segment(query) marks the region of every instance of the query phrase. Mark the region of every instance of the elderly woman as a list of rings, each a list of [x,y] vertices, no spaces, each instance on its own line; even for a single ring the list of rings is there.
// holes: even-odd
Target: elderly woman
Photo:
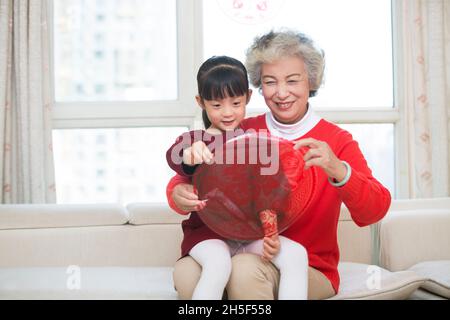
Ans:
[[[312,166],[318,167],[318,191],[311,207],[287,230],[282,235],[300,244],[306,249],[308,258],[307,283],[308,299],[323,299],[331,297],[337,293],[339,289],[337,227],[341,204],[344,203],[350,211],[352,218],[358,226],[367,226],[380,220],[386,213],[390,205],[391,197],[389,191],[373,177],[370,169],[356,142],[348,132],[318,116],[307,100],[316,94],[322,83],[324,68],[324,55],[306,35],[290,31],[274,32],[272,31],[256,39],[248,51],[246,64],[252,84],[260,90],[270,111],[265,114],[244,120],[242,127],[246,129],[267,130],[272,134],[295,142],[295,148],[305,147],[309,149],[304,157],[306,170]],[[244,253],[234,256],[232,260],[232,271],[226,290],[229,299],[277,299],[280,274],[274,265],[253,254]],[[170,182],[167,188],[167,194],[170,206],[180,214],[202,209],[206,203],[198,199],[188,179],[176,175]],[[191,257],[187,256],[177,261],[174,271],[175,286],[181,299],[190,299],[201,272],[200,267]],[[195,240],[183,239],[188,242]],[[182,226],[189,227],[189,223]]]

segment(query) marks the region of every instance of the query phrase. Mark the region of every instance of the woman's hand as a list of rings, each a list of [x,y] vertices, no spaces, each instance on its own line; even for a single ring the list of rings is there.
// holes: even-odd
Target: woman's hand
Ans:
[[[172,199],[177,207],[181,210],[188,212],[202,210],[206,205],[206,201],[198,200],[198,196],[195,192],[192,184],[181,183],[174,187],[172,194]]]
[[[345,177],[347,173],[347,169],[345,165],[339,160],[326,142],[321,141],[311,138],[305,138],[297,141],[294,145],[294,149],[299,149],[303,147],[308,147],[309,149],[306,153],[304,157],[305,165],[305,170],[309,169],[312,166],[317,166],[323,169],[328,176],[329,177],[338,181],[342,181]]]
[[[263,250],[262,259],[266,261],[271,261],[278,253],[280,249],[280,245],[279,236],[278,234],[275,234],[270,237],[264,237],[263,242]]]
[[[189,166],[192,166],[204,163],[204,162],[208,164],[212,161],[213,156],[211,152],[203,141],[198,141],[194,143],[193,142],[192,146],[188,148],[183,151],[183,163]]]

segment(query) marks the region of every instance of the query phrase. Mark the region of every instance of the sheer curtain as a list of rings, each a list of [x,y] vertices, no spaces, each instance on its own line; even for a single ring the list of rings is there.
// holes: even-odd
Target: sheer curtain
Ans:
[[[450,0],[403,0],[399,3],[402,17],[401,44],[403,55],[402,60],[406,85],[404,95],[406,121],[409,139],[408,144],[410,167],[410,188],[409,193],[411,198],[442,197],[449,196],[450,174],[449,156],[450,144],[449,140],[450,90]]]
[[[410,198],[422,198],[445,197],[450,196],[449,190],[450,180],[450,140],[450,35],[450,0],[399,0],[394,2],[396,6],[396,18],[400,29],[397,46],[401,53],[398,62],[405,87],[400,90],[403,96],[399,98],[405,103],[402,115],[406,124],[408,140],[399,143],[407,143],[409,170],[409,188],[408,193]],[[372,263],[379,265],[380,253],[380,223],[371,225],[372,247]],[[402,167],[402,163],[396,167]]]
[[[23,0],[18,1],[8,0],[0,0],[0,203],[51,203],[56,201],[53,159],[51,139],[51,114],[53,103],[50,87],[49,60],[49,34],[47,26],[47,1]]]

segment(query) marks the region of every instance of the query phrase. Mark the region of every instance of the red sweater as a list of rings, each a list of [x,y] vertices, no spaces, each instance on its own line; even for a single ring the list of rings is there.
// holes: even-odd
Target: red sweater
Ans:
[[[390,205],[391,199],[389,191],[373,177],[365,159],[359,148],[358,144],[352,137],[350,133],[327,121],[322,119],[316,126],[299,139],[308,137],[327,142],[330,147],[338,158],[347,161],[352,168],[352,173],[348,182],[343,186],[338,188],[332,186],[323,170],[318,169],[318,190],[310,208],[287,230],[281,234],[305,246],[308,253],[309,265],[322,272],[330,281],[336,293],[338,292],[340,279],[338,273],[339,251],[337,239],[337,228],[342,201],[349,210],[352,218],[358,226],[362,227],[375,223],[384,217]],[[200,241],[212,238],[221,238],[206,227],[194,212],[183,224],[184,238],[182,248],[183,255],[187,254],[192,247]],[[171,179],[167,187],[167,196],[170,207],[180,214],[189,214],[178,209],[171,198],[173,188],[180,183],[190,183],[189,178],[178,175]],[[264,114],[256,117],[245,119],[241,125],[244,130],[251,128],[268,130]]]

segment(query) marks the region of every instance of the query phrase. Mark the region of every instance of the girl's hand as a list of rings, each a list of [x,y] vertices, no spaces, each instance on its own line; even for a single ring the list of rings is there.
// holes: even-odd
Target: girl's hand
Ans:
[[[280,249],[280,245],[279,236],[278,234],[275,234],[270,237],[264,237],[263,242],[263,250],[262,259],[269,262],[270,261],[277,255]]]
[[[339,160],[326,142],[321,141],[311,138],[305,138],[297,141],[294,145],[294,149],[299,149],[303,147],[308,147],[309,151],[304,156],[305,165],[304,169],[306,170],[313,166],[317,166],[323,169],[328,176],[329,177],[338,181],[342,181],[345,177],[347,173],[347,169],[345,165]]]
[[[194,143],[193,143],[191,147],[188,148],[183,151],[183,163],[189,166],[192,166],[204,163],[211,163],[213,156],[211,152],[203,141],[198,141]]]
[[[206,205],[206,201],[199,200],[197,195],[194,191],[193,185],[184,183],[181,183],[174,187],[172,194],[172,199],[177,207],[181,210],[188,212],[202,210]]]

